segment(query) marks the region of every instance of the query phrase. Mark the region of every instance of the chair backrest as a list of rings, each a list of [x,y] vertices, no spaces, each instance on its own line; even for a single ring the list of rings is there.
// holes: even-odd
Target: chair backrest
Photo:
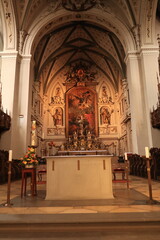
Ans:
[[[118,157],[112,157],[111,162],[112,170],[119,169],[124,169],[125,170],[128,166],[128,161],[120,162],[118,162]]]

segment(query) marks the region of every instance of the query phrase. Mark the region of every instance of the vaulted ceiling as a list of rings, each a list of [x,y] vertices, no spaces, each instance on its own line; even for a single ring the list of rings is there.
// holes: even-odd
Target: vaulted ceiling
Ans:
[[[70,13],[77,12],[77,20],[68,22],[58,27],[51,28],[45,35],[38,39],[36,47],[32,53],[35,61],[35,80],[43,79],[44,89],[44,93],[61,72],[65,72],[70,64],[75,64],[79,62],[83,62],[95,67],[99,72],[102,75],[110,82],[116,91],[118,88],[118,81],[121,79],[126,77],[126,69],[124,61],[125,55],[125,51],[124,47],[116,35],[106,27],[106,29],[99,24],[88,20],[83,20],[81,13],[92,11],[92,15],[96,13],[96,9],[101,10],[103,14],[110,14],[111,17],[117,19],[129,29],[133,34],[133,40],[135,32],[132,32],[135,27],[139,25],[140,14],[142,1],[138,0],[77,0],[18,0],[13,0],[13,4],[15,9],[17,25],[19,30],[29,33],[31,27],[33,22],[40,17],[43,22],[43,17],[50,13],[53,14],[53,18],[59,12]]]
[[[36,72],[36,76],[39,80],[40,75],[46,73],[45,75],[46,79],[45,84],[47,84],[55,78],[59,72],[68,66],[75,63],[82,62],[88,64],[95,67],[99,71],[105,75],[108,80],[112,83],[115,88],[117,88],[117,79],[119,75],[124,76],[125,72],[125,68],[124,61],[125,54],[121,43],[114,34],[100,27],[84,21],[80,21],[67,24],[60,28],[56,29],[43,37],[40,41],[37,48],[35,54]]]

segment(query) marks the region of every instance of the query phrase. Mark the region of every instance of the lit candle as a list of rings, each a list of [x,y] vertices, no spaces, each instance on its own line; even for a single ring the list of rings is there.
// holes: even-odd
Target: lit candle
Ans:
[[[44,131],[42,134],[42,139],[44,139]]]
[[[9,150],[9,160],[11,163],[12,159],[12,150]]]
[[[145,150],[146,158],[149,158],[149,148],[147,147],[145,147]]]
[[[36,144],[36,137],[37,139],[36,132],[36,121],[34,121],[36,120],[32,121],[32,126],[31,139],[31,146],[35,146]]]
[[[36,140],[32,139],[31,144],[31,146],[35,146],[35,141]]]
[[[125,160],[129,160],[128,159],[126,151],[124,154],[125,158]]]

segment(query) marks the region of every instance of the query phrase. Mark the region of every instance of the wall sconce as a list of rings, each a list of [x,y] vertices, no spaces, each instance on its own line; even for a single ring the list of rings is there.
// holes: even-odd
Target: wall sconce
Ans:
[[[19,118],[24,118],[24,116],[25,115],[21,114],[20,113]]]

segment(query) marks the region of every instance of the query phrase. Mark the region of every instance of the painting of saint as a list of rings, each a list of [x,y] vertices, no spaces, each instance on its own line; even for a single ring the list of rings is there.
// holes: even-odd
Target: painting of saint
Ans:
[[[92,90],[86,87],[73,87],[66,95],[66,111],[68,115],[66,119],[67,119],[66,125],[68,128],[67,130],[69,135],[72,135],[75,131],[79,133],[82,132],[85,136],[88,132],[88,131],[92,132],[95,135],[97,126],[96,121],[96,108],[95,110],[96,103],[95,105],[96,97],[96,93]]]

